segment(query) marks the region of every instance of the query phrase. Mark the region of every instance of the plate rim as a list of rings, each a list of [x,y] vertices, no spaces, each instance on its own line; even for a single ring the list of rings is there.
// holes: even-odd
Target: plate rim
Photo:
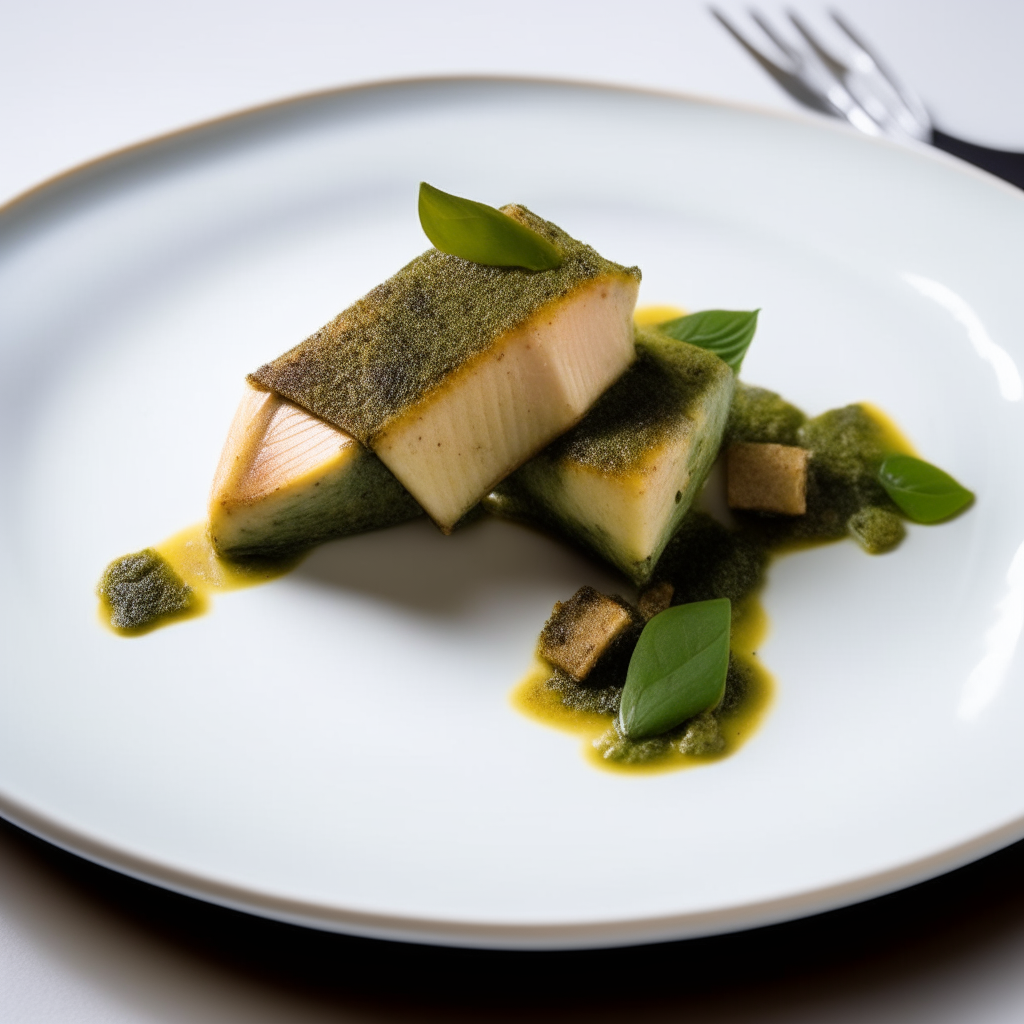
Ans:
[[[1024,816],[942,851],[853,880],[781,897],[694,913],[607,919],[581,923],[563,922],[536,924],[492,923],[426,918],[360,911],[282,896],[221,881],[126,851],[39,813],[0,792],[0,817],[36,837],[105,868],[176,893],[234,910],[294,925],[366,938],[454,947],[517,951],[550,951],[604,948],[686,940],[757,929],[821,914],[871,900],[920,884],[986,857],[1024,838]]]
[[[759,104],[688,92],[580,79],[523,75],[441,74],[389,78],[306,92],[242,108],[150,136],[81,161],[43,179],[0,204],[0,223],[19,208],[48,197],[64,187],[96,173],[111,170],[119,163],[133,160],[165,146],[186,141],[203,133],[229,128],[245,121],[335,99],[387,90],[417,89],[426,86],[451,86],[479,84],[563,88],[664,99],[724,109],[812,126],[869,144],[904,152],[910,150],[919,156],[998,186],[1008,194],[1023,196],[1021,189],[982,169],[934,147],[911,139],[901,142],[882,136],[868,136],[846,123],[825,115],[802,110],[767,107]]]

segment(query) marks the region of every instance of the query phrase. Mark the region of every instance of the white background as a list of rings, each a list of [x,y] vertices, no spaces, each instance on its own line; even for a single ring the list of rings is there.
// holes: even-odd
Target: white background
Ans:
[[[0,1021],[223,1021],[612,1019],[723,1021],[1005,1022],[1024,1020],[1024,852],[1014,849],[951,878],[868,907],[736,939],[619,953],[534,957],[436,952],[320,936],[252,920],[161,894],[52,853],[8,828],[0,831]],[[514,74],[601,81],[700,94],[785,109],[792,103],[729,39],[700,3],[523,0],[517,3],[292,0],[179,0],[175,3],[2,1],[0,12],[0,202],[110,150],[242,108],[301,93],[385,78],[462,73]],[[1024,150],[1024,66],[1018,53],[1024,36],[1024,5],[1013,0],[845,0],[841,8],[921,93],[944,131],[981,143]],[[819,6],[799,2],[799,10],[821,16]]]

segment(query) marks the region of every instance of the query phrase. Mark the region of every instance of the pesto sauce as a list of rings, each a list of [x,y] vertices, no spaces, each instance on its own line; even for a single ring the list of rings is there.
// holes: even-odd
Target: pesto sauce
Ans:
[[[152,627],[159,621],[183,615],[193,609],[197,602],[197,596],[167,561],[154,548],[147,549],[123,556],[110,563],[100,581],[97,592],[107,611],[111,627],[121,632],[134,634]]]
[[[756,731],[770,706],[775,682],[755,653],[767,630],[767,620],[756,594],[734,607],[730,662],[724,699],[713,712],[703,714],[664,735],[635,741],[622,737],[615,724],[622,688],[620,682],[603,679],[600,685],[577,684],[538,658],[525,679],[513,690],[512,703],[516,709],[535,720],[582,738],[585,758],[594,766],[620,773],[641,774],[662,773],[706,764],[731,755]]]
[[[180,531],[155,547],[117,558],[108,565],[97,588],[100,620],[122,636],[139,636],[165,625],[202,614],[209,609],[212,594],[258,585],[285,574],[298,564],[299,557],[238,563],[222,558],[214,549],[206,523],[199,523]]]
[[[877,481],[877,471],[886,454],[896,451],[912,453],[911,446],[879,411],[862,403],[832,410],[812,419],[773,392],[738,383],[732,402],[723,447],[733,442],[777,443],[801,446],[809,450],[807,512],[804,516],[780,516],[734,511],[734,526],[728,527],[703,511],[691,510],[668,543],[651,576],[651,584],[666,582],[674,586],[673,605],[727,597],[733,604],[732,647],[725,694],[721,704],[662,735],[633,741],[620,734],[616,722],[625,676],[621,656],[614,667],[599,665],[585,683],[578,683],[540,659],[512,696],[515,705],[528,715],[584,737],[588,759],[602,767],[628,771],[667,771],[718,759],[735,751],[756,727],[768,705],[773,686],[771,676],[756,658],[756,647],[768,625],[759,597],[771,559],[781,554],[850,536],[872,555],[893,549],[905,535],[902,516]]]

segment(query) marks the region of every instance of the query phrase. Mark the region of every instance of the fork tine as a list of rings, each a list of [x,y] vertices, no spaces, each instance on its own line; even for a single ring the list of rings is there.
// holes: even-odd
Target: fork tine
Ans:
[[[836,75],[844,75],[850,71],[849,67],[838,59],[824,47],[820,41],[813,33],[801,17],[794,11],[787,12],[790,21],[823,63]]]
[[[787,92],[799,103],[826,114],[835,114],[834,110],[828,102],[800,81],[795,75],[776,64],[751,43],[745,37],[720,10],[712,6],[709,10],[723,26],[761,67]]]
[[[877,66],[875,67],[880,67],[879,61],[866,44],[858,35],[849,23],[834,9],[829,12],[833,20],[855,46]]]
[[[907,107],[913,117],[930,131],[931,127],[931,119],[924,105],[916,94],[906,88],[864,41],[837,11],[831,9],[830,14],[833,20],[864,57],[871,62],[878,73],[895,92]]]
[[[762,30],[772,41],[794,64],[799,65],[803,58],[796,49],[786,39],[779,35],[770,22],[761,15],[759,11],[752,9],[749,14]]]
[[[785,70],[773,62],[749,41],[718,8],[711,6],[710,11],[745,50],[768,71],[773,74],[789,74]]]

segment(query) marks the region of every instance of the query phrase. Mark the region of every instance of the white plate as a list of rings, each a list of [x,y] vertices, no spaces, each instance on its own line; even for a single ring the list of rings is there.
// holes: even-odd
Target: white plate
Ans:
[[[0,213],[0,366],[3,670],[0,685],[0,811],[14,822],[85,856],[166,887],[275,918],[365,935],[480,946],[546,948],[652,941],[753,926],[861,900],[949,869],[1024,835],[1024,690],[1018,641],[1024,619],[1024,405],[1021,390],[1024,195],[953,162],[810,122],[677,98],[569,85],[471,80],[389,85],[320,96],[225,120],[114,156],[41,188]],[[555,544],[511,525],[490,521],[446,539],[424,522],[325,546],[280,582],[219,598],[211,615],[126,641],[97,625],[93,587],[106,562],[203,518],[206,491],[245,373],[300,339],[425,247],[414,209],[419,179],[490,202],[521,201],[645,275],[641,301],[765,310],[743,374],[814,411],[865,398],[889,410],[925,454],[978,492],[976,507],[946,526],[914,529],[897,553],[870,559],[848,542],[777,562],[765,594],[773,629],[760,654],[779,679],[778,696],[762,729],[731,759],[687,772],[629,778],[590,768],[574,739],[518,715],[507,702],[552,603],[585,582],[621,589],[612,577]]]

